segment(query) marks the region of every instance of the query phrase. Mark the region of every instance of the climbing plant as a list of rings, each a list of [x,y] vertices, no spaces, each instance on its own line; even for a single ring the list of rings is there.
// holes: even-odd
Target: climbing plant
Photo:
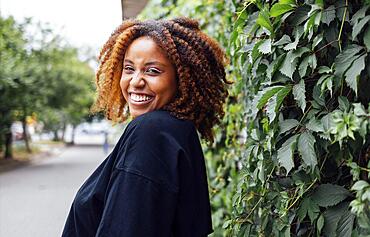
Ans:
[[[205,149],[210,185],[215,236],[370,236],[370,230],[370,107],[370,2],[358,0],[297,0],[277,0],[175,1],[152,1],[152,7],[159,6],[155,15],[146,14],[150,17],[167,17],[185,15],[199,19],[203,28],[223,45],[231,61],[227,69],[229,78],[235,82],[231,88],[223,124],[217,128],[217,137],[215,145]]]
[[[228,49],[243,82],[246,137],[242,153],[242,167],[234,200],[234,213],[237,217],[230,220],[231,226],[240,228],[238,234],[268,236],[345,236],[358,235],[366,236],[370,234],[370,188],[369,184],[370,128],[369,98],[370,84],[370,64],[370,21],[369,5],[362,1],[305,1],[281,0],[279,1],[249,1],[235,4],[237,11]]]

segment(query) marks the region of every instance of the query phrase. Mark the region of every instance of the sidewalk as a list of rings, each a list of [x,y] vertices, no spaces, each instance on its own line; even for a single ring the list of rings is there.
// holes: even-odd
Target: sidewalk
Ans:
[[[26,158],[23,154],[20,158],[16,154],[14,158],[8,159],[0,158],[0,173],[6,172],[13,169],[30,164],[32,162],[38,161],[47,158],[51,156],[60,154],[67,146],[65,144],[61,143],[62,144],[36,144],[39,150],[35,152],[30,154],[26,154]]]

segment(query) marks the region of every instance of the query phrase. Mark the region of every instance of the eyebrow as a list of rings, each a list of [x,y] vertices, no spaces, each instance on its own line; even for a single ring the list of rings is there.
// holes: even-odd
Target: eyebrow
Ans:
[[[152,61],[145,63],[145,66],[153,65],[157,65],[166,66],[166,65],[158,61]],[[129,63],[134,64],[133,61],[129,60],[130,59],[125,59],[124,62],[128,62]]]

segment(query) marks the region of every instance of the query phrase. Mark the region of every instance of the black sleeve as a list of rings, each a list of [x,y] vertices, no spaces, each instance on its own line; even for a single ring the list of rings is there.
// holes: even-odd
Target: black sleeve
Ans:
[[[117,169],[114,174],[115,176],[106,201],[102,218],[97,231],[96,237],[158,237],[164,237],[171,236],[171,226],[174,214],[176,202],[176,194],[168,191],[142,175]]]
[[[149,117],[142,117],[140,122],[132,129],[127,147],[124,147],[119,153],[117,163],[114,168],[105,200],[103,214],[95,237],[167,237],[172,236],[172,228],[177,205],[177,201],[179,189],[178,184],[178,173],[177,166],[178,156],[181,149],[178,142],[179,132],[183,136],[187,133],[181,129],[173,129],[167,121],[160,118],[155,118]]]

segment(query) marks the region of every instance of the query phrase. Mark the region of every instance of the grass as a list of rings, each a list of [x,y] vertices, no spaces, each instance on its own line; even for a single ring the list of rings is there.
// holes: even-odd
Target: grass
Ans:
[[[30,145],[31,147],[32,153],[28,153],[24,144],[14,144],[12,148],[13,150],[13,159],[15,160],[22,161],[26,161],[30,160],[30,158],[36,154],[38,154],[42,151],[41,150],[37,145],[32,144]],[[0,155],[0,159],[4,159],[4,153],[3,151]]]

